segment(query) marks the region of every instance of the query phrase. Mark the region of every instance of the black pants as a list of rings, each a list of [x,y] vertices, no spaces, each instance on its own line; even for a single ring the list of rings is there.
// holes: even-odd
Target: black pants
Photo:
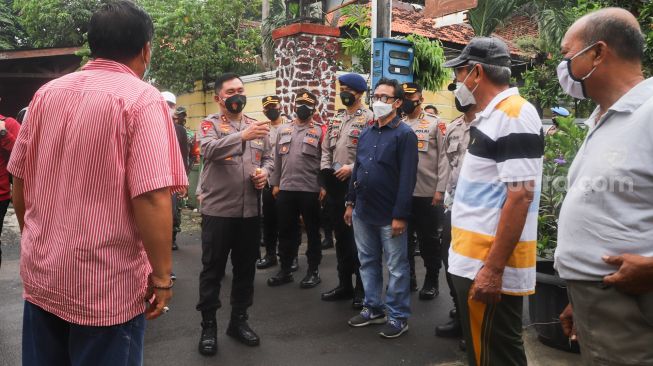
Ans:
[[[333,208],[333,203],[331,199],[326,199],[323,204],[321,211],[321,227],[324,233],[324,237],[325,239],[329,238],[333,241],[333,212],[332,214]]]
[[[448,271],[449,264],[448,259],[450,246],[452,237],[451,236],[451,211],[449,211],[444,214],[441,247],[441,255],[442,261],[444,265],[446,274],[446,278],[455,307],[458,308],[457,302],[457,298],[455,288],[453,283],[451,274]]]
[[[253,304],[255,265],[259,252],[259,240],[260,230],[258,230],[259,217],[243,218],[228,218],[202,215],[202,260],[203,268],[200,274],[200,299],[195,309],[205,312],[218,310],[222,305],[219,298],[222,278],[224,277],[226,264],[230,253],[232,265],[232,286],[230,303],[233,309],[244,310]]]
[[[3,227],[4,218],[8,209],[9,203],[10,205],[11,199],[7,200],[0,201],[0,234],[2,233]],[[0,243],[0,268],[1,266],[2,262],[2,258],[1,241]]]
[[[349,180],[341,182],[329,192],[327,197],[331,204],[331,216],[335,235],[338,277],[340,286],[348,288],[352,288],[352,275],[356,275],[360,279],[359,271],[360,265],[356,244],[354,239],[353,226],[347,226],[344,221],[345,201]]]
[[[438,222],[439,216],[438,211],[441,207],[432,206],[432,197],[413,197],[411,217],[408,224],[408,254],[411,270],[411,274],[415,274],[415,264],[414,253],[418,243],[427,273],[438,274],[441,267],[441,247],[438,232]]]
[[[277,197],[277,205],[279,232],[279,252],[281,263],[281,269],[289,271],[291,266],[293,258],[295,257],[298,249],[298,243],[297,239],[298,235],[301,231],[298,223],[300,214],[303,218],[304,223],[307,235],[307,249],[306,253],[308,264],[310,270],[317,270],[322,258],[320,238],[320,215],[319,192],[280,191]]]
[[[263,235],[266,251],[266,255],[271,256],[277,256],[277,246],[279,235],[278,216],[276,200],[274,198],[272,194],[272,187],[266,186],[262,192],[263,208],[263,222],[264,226]],[[302,235],[301,230],[297,230],[297,250],[294,256],[297,256],[298,249],[301,244]]]
[[[177,193],[172,195],[172,203],[173,225],[173,241],[176,241],[176,237],[177,233],[181,232],[181,204],[182,200]]]

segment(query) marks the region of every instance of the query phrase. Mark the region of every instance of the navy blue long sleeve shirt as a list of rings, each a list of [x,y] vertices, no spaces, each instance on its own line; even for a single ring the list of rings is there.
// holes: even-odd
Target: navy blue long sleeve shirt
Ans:
[[[387,125],[380,127],[376,123],[362,132],[358,142],[356,158],[349,189],[348,200],[355,202],[355,212],[358,218],[367,224],[383,226],[390,225],[393,219],[408,219],[411,209],[413,191],[416,183],[417,168],[418,162],[417,137],[411,128],[397,117]]]

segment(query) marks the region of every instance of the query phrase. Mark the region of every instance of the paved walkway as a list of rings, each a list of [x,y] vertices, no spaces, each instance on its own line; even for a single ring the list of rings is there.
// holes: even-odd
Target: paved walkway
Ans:
[[[354,329],[347,326],[346,320],[355,314],[349,302],[327,303],[319,300],[319,293],[336,285],[335,249],[326,250],[321,268],[322,284],[311,290],[300,290],[298,283],[306,269],[305,258],[300,258],[300,270],[294,283],[278,288],[270,288],[265,283],[266,279],[276,271],[277,267],[257,272],[255,288],[255,303],[250,312],[250,323],[262,338],[261,347],[250,348],[233,341],[224,334],[229,314],[228,307],[219,311],[219,354],[208,358],[198,354],[196,349],[200,330],[200,314],[194,310],[197,294],[201,250],[197,223],[189,222],[191,217],[185,213],[186,229],[180,236],[180,250],[174,253],[174,268],[178,277],[170,312],[161,318],[148,323],[145,342],[145,365],[226,365],[251,366],[335,365],[339,366],[358,365],[462,365],[463,355],[458,349],[457,341],[437,338],[433,334],[435,324],[446,321],[451,304],[446,283],[441,279],[442,294],[433,301],[419,301],[413,293],[413,315],[409,322],[410,330],[405,336],[395,340],[384,340],[377,335],[378,327]],[[20,365],[20,344],[22,316],[21,284],[18,273],[18,238],[15,222],[8,216],[8,226],[2,236],[5,255],[0,276],[0,366]],[[567,361],[557,356],[556,352],[540,345],[531,338],[526,337],[529,354],[535,357],[530,364],[554,365],[572,365],[577,358]],[[230,276],[228,272],[223,291],[223,302],[227,303],[230,290]],[[423,266],[418,258],[418,279],[424,276]]]

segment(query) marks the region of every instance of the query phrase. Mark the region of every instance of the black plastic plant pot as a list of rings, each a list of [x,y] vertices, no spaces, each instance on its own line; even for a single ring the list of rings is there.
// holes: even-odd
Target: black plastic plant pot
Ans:
[[[550,347],[569,352],[578,353],[580,352],[578,344],[575,341],[570,343],[569,338],[564,335],[562,328],[559,322],[559,315],[568,304],[567,290],[565,281],[556,275],[553,266],[553,260],[538,259],[537,263],[536,284],[536,294],[529,296],[529,310],[531,322],[536,324],[535,328],[540,342]]]

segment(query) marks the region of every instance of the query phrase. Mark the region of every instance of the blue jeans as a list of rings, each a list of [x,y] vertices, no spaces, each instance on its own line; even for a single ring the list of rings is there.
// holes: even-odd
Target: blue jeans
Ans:
[[[125,323],[108,327],[85,326],[70,323],[30,303],[25,300],[24,310],[22,356],[24,366],[81,366],[85,365],[102,366],[139,366],[143,364],[143,343],[145,327],[145,318],[142,314]]]
[[[410,268],[407,253],[407,236],[406,232],[399,236],[393,238],[391,225],[383,226],[369,225],[359,219],[354,210],[353,219],[354,232],[360,263],[360,272],[365,292],[364,305],[376,313],[386,310],[390,319],[405,320],[410,316]],[[385,304],[382,299],[383,283],[382,252],[385,256],[389,272],[389,281],[386,293]]]

